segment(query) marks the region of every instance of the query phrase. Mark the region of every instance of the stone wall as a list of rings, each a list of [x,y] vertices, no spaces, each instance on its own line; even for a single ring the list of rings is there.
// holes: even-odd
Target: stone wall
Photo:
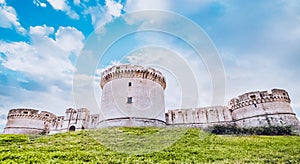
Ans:
[[[228,106],[221,106],[201,108],[185,109],[169,110],[166,114],[166,121],[168,125],[176,126],[180,126],[197,127],[206,128],[215,125],[227,125],[231,124],[240,127],[250,127],[273,126],[291,126],[296,129],[300,129],[299,121],[296,116],[290,104],[291,101],[288,94],[285,90],[279,89],[272,89],[270,92],[266,91],[259,91],[246,93],[232,99],[228,102]]]
[[[93,129],[97,127],[99,122],[99,114],[91,114],[93,115],[89,115],[88,120],[88,124],[87,128],[89,129]]]
[[[8,114],[6,126],[3,132],[5,134],[32,134],[45,133],[49,133],[51,124],[55,121],[56,117],[56,115],[52,113],[44,111],[41,111],[33,109],[11,109]]]
[[[80,129],[87,129],[89,124],[89,116],[90,114],[88,109],[87,108],[83,108],[77,109],[69,108],[67,109],[66,109],[64,118],[63,129],[68,131],[69,130],[75,130],[73,131]]]
[[[265,91],[259,91],[246,93],[240,96],[229,101],[228,106],[232,112],[232,116],[233,120],[237,126],[244,127],[270,126],[276,126],[280,125],[282,126],[287,125],[296,126],[299,122],[290,104],[290,99],[288,94],[285,90],[277,89],[272,89],[271,92]]]
[[[282,126],[291,126],[300,132],[300,124],[290,104],[291,101],[288,94],[285,90],[277,89],[273,89],[270,91],[263,91],[249,92],[232,99],[228,102],[228,106],[216,106],[200,108],[182,109],[170,110],[165,114],[164,97],[164,93],[165,85],[161,73],[152,69],[144,69],[143,67],[130,67],[126,66],[114,67],[105,72],[102,78],[101,83],[103,89],[101,103],[101,111],[97,114],[90,115],[89,110],[85,108],[76,109],[70,108],[66,109],[65,116],[57,116],[53,113],[31,109],[11,109],[8,114],[7,119],[7,123],[3,133],[8,134],[31,134],[48,133],[52,134],[60,132],[75,130],[99,128],[113,126],[180,126],[189,127],[208,128],[215,125],[234,125],[240,127]],[[145,70],[151,72],[145,74]],[[118,75],[120,74],[131,74],[129,75]]]
[[[218,124],[226,125],[232,123],[232,118],[231,113],[227,107],[223,106],[215,106],[211,107],[199,108],[185,109],[169,110],[166,114],[166,121],[168,125],[173,125],[182,126],[187,125],[195,127],[207,128],[207,127]]]
[[[109,127],[113,127],[134,126],[132,125],[140,127],[147,126],[151,126],[162,127],[166,126],[166,125],[165,121],[160,120],[156,119],[143,118],[139,117],[138,118],[132,117],[123,117],[121,118],[107,119],[99,122],[97,128]]]

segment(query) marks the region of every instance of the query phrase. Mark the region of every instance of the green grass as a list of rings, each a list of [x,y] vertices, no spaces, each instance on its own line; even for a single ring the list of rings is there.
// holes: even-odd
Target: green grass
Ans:
[[[0,135],[0,163],[300,163],[300,136],[219,136],[206,133],[198,129],[176,128],[108,128],[110,129],[89,130],[45,136],[19,135]]]

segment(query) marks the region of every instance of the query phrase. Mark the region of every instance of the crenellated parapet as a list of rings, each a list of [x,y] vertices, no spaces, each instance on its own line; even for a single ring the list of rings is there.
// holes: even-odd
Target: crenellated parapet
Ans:
[[[166,83],[165,78],[162,74],[162,73],[152,68],[145,68],[141,66],[133,65],[121,65],[117,66],[114,66],[106,70],[102,73],[100,85],[102,89],[107,82],[109,82],[115,79],[124,78],[139,78],[148,79],[153,81],[161,85],[164,90],[166,87]]]
[[[241,95],[236,98],[231,99],[228,103],[228,105],[229,109],[233,110],[241,108],[247,106],[251,106],[249,105],[255,106],[258,104],[269,102],[285,102],[290,103],[291,101],[290,99],[287,91],[280,89],[273,89],[269,92],[267,91],[263,91],[249,92]]]
[[[19,108],[21,109],[11,109],[8,114],[7,118],[8,120],[11,119],[32,119],[41,120],[49,122],[51,122],[55,121],[56,117],[56,115],[50,112],[45,111],[41,111],[33,109]]]

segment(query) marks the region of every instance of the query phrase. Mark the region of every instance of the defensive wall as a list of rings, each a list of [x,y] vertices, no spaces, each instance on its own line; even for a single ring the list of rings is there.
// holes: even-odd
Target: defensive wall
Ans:
[[[233,125],[239,127],[283,126],[291,126],[300,130],[299,121],[290,104],[291,101],[288,92],[282,89],[273,89],[270,91],[262,91],[248,92],[230,100],[226,106],[215,106],[200,108],[180,109],[168,110],[165,114],[165,108],[164,91],[166,88],[166,81],[162,73],[152,68],[147,68],[135,65],[120,65],[109,68],[103,72],[101,76],[100,87],[102,88],[101,103],[101,108],[99,113],[91,115],[88,109],[84,108],[76,109],[70,108],[66,109],[64,116],[57,116],[53,113],[31,109],[11,109],[8,114],[7,119],[7,123],[3,133],[51,133],[115,126],[178,126],[207,128],[216,125]]]
[[[290,104],[291,100],[287,91],[280,89],[273,89],[270,91],[262,91],[248,92],[230,100],[227,106],[216,106],[201,108],[184,109],[170,110],[166,113],[166,121],[168,125],[175,126],[184,126],[206,128],[216,125],[233,125],[239,127],[251,127],[274,126],[290,126],[296,129],[300,129],[299,121],[296,116]]]

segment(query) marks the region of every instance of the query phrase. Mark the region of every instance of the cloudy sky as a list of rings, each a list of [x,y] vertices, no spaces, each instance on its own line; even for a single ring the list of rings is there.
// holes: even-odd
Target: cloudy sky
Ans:
[[[99,86],[99,77],[102,70],[113,64],[128,63],[152,66],[163,72],[167,78],[166,101],[166,109],[184,107],[218,105],[225,105],[229,99],[248,91],[269,90],[273,88],[281,88],[288,91],[292,100],[292,105],[299,118],[300,112],[300,50],[300,3],[296,0],[285,1],[281,0],[257,0],[252,1],[216,0],[129,0],[125,1],[103,0],[75,0],[71,1],[63,0],[0,0],[0,123],[3,128],[8,110],[12,108],[34,108],[51,111],[57,114],[63,114],[65,109],[71,107],[89,107],[94,114],[99,109],[95,106],[100,103],[101,90]],[[224,71],[224,79],[221,80],[224,84],[225,98],[222,91],[218,92],[223,101],[213,102],[215,83],[216,79],[212,79],[214,73],[210,68],[216,68],[205,59],[212,54],[195,52],[194,40],[205,38],[208,45],[214,47],[218,55],[215,62]],[[173,21],[180,18],[182,23],[190,23],[202,30],[202,36],[190,31],[190,27],[178,26],[183,30],[175,35],[168,33],[178,27],[171,22],[169,15],[174,16]],[[182,89],[186,92],[194,92],[184,88],[189,85],[196,88],[197,102],[188,101],[183,105],[184,98]],[[89,59],[89,48],[94,47],[102,48],[105,53],[95,61],[93,57]],[[127,27],[137,32],[120,37],[111,44],[108,40]],[[84,91],[80,89],[73,89],[74,82],[78,86],[93,85],[93,91]],[[136,14],[126,17],[128,15],[149,10],[166,12],[170,14]],[[96,68],[87,74],[82,70],[96,63]],[[138,31],[151,26],[160,27],[155,31]],[[94,38],[98,38],[97,42],[92,42]],[[186,35],[190,39],[183,39]],[[98,53],[90,56],[99,56]],[[85,85],[84,82],[93,83]]]

